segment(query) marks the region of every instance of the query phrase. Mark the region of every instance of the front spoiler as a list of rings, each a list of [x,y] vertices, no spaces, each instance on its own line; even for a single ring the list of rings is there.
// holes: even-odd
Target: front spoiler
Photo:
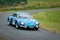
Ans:
[[[34,26],[36,27],[32,27],[24,26],[20,25],[20,27],[27,28],[39,28],[39,25],[38,27]]]

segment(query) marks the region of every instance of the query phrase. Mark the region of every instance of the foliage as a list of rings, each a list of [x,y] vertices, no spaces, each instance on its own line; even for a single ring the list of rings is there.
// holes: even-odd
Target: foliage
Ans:
[[[0,11],[8,11],[9,10],[10,11],[10,10],[34,10],[34,9],[45,9],[45,8],[60,8],[60,0],[0,0]],[[24,5],[26,3],[26,5]],[[23,2],[23,1],[25,1]],[[24,3],[24,2],[26,2]],[[22,2],[21,1],[22,1]],[[22,5],[21,5],[22,4]]]
[[[6,5],[4,4],[8,5],[19,4],[22,2],[27,2],[27,0],[0,0],[0,5]]]

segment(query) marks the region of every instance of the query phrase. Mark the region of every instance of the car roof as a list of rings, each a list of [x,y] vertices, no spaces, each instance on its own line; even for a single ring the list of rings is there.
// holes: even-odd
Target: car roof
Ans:
[[[26,17],[26,16],[30,16],[30,13],[26,12],[16,12],[13,14],[15,14]]]
[[[22,15],[30,15],[30,13],[26,12],[16,12],[13,14]]]

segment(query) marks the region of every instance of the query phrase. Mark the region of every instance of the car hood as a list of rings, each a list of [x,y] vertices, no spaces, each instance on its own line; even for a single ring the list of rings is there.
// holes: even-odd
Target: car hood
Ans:
[[[18,19],[19,25],[21,21],[23,21],[25,26],[33,27],[36,26],[36,22],[39,22],[37,20],[33,19]]]
[[[33,19],[24,19],[20,18],[22,19],[18,19],[18,21],[22,21],[27,23],[29,22],[33,23],[31,22],[37,22],[37,20]]]
[[[26,24],[24,25],[32,26],[36,24],[36,22],[39,22],[37,20],[33,19],[21,19],[23,18],[17,20],[20,22],[22,21]]]

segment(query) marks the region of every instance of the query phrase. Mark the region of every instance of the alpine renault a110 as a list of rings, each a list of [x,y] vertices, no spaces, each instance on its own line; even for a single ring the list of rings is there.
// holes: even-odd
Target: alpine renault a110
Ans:
[[[13,25],[17,28],[23,27],[24,28],[32,28],[36,30],[40,29],[39,28],[39,22],[35,19],[28,13],[22,12],[16,12],[18,13],[13,13],[12,15],[8,17],[8,25]]]

